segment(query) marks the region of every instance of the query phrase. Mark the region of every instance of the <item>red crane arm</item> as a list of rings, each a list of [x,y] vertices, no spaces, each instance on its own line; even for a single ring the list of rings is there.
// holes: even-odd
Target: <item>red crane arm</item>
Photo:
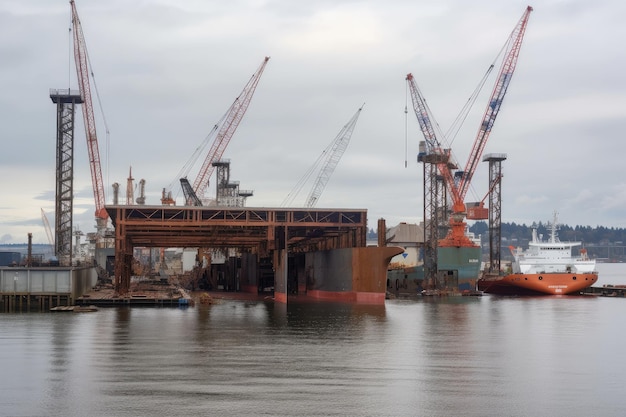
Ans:
[[[229,142],[242,119],[249,105],[264,69],[270,57],[265,57],[261,65],[251,78],[244,88],[242,92],[235,100],[228,111],[224,122],[220,130],[216,136],[200,170],[194,182],[193,187],[198,197],[202,198],[208,186],[208,182],[214,170],[213,162],[219,161],[223,154]]]
[[[462,203],[468,190],[472,178],[482,154],[492,128],[499,111],[516,66],[522,42],[530,14],[533,10],[532,6],[528,6],[522,17],[516,26],[511,35],[508,42],[507,51],[496,83],[487,106],[472,149],[460,182],[458,187],[459,191],[457,195],[459,199],[458,202]]]
[[[81,96],[83,102],[82,107],[84,122],[86,133],[87,145],[95,203],[95,216],[99,219],[107,219],[108,215],[105,209],[105,197],[96,130],[89,78],[88,59],[85,41],[80,20],[78,16],[74,0],[70,0],[72,15],[75,63]]]

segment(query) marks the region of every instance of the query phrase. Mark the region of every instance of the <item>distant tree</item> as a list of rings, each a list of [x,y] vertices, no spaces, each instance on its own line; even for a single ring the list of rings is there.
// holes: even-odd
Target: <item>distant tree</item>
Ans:
[[[483,221],[479,221],[475,223],[469,228],[470,231],[476,235],[483,235],[487,233],[488,233],[488,228],[489,230],[487,223]]]

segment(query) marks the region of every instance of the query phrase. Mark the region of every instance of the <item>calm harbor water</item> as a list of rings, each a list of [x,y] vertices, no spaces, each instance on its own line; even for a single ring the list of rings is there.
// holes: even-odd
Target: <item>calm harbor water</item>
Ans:
[[[597,297],[548,297],[514,298],[488,296],[387,301],[386,306],[363,306],[309,302],[280,305],[269,302],[222,301],[213,305],[182,309],[105,309],[92,313],[40,313],[0,314],[0,416],[262,416],[626,416],[626,334],[623,322],[626,311],[626,299]],[[601,264],[600,284],[626,284],[626,264]]]

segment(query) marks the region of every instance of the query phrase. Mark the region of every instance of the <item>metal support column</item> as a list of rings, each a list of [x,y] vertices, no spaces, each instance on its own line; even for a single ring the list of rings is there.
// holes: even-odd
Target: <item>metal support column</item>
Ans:
[[[501,162],[507,159],[506,154],[488,154],[483,157],[483,161],[489,161],[489,256],[489,263],[488,272],[492,274],[499,274],[501,266],[501,187],[502,170]]]
[[[73,206],[73,161],[75,105],[83,102],[79,92],[67,89],[63,90],[50,89],[50,98],[57,106],[56,177],[55,216],[55,253],[61,266],[69,266],[72,262]]]
[[[424,174],[424,210],[423,214],[424,218],[424,278],[426,283],[425,288],[434,289],[438,288],[438,279],[437,281],[438,265],[437,250],[439,237],[440,211],[439,203],[441,197],[437,178],[438,169],[436,155],[424,155],[420,162],[423,162],[424,166],[423,170]]]

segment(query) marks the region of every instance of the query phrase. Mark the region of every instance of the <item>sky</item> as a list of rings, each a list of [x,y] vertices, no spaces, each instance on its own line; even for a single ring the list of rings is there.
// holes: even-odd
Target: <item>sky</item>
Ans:
[[[412,73],[443,132],[451,125],[491,64],[497,66],[451,145],[456,159],[465,166],[497,74],[499,53],[529,3],[512,0],[369,0],[232,0],[227,2],[208,0],[76,0],[94,76],[92,83],[99,146],[107,204],[112,204],[112,183],[119,182],[123,198],[130,168],[135,181],[145,180],[146,204],[159,205],[163,188],[170,189],[180,205],[184,202],[178,175],[266,57],[270,58],[246,114],[222,156],[231,160],[231,179],[255,193],[246,202],[247,207],[278,207],[361,105],[365,104],[347,147],[315,208],[367,209],[369,227],[375,229],[379,217],[392,226],[400,222],[419,223],[423,217],[422,166],[415,161],[422,136],[408,93],[405,75]],[[562,224],[587,226],[626,227],[626,177],[622,173],[626,151],[626,52],[625,1],[536,0],[529,21],[516,70],[484,153],[505,153],[502,184],[502,222],[525,224],[549,221],[556,210]],[[56,109],[49,97],[49,88],[78,88],[70,35],[70,6],[67,0],[0,0],[0,175],[2,186],[0,202],[0,243],[24,243],[31,232],[35,243],[48,243],[40,209],[54,226],[55,188]],[[74,226],[84,232],[95,231],[93,191],[81,110],[77,112],[74,154]],[[480,162],[465,201],[480,201],[488,192],[488,164]],[[302,208],[309,190],[305,188],[291,206]],[[192,183],[199,169],[198,164],[187,173]]]

